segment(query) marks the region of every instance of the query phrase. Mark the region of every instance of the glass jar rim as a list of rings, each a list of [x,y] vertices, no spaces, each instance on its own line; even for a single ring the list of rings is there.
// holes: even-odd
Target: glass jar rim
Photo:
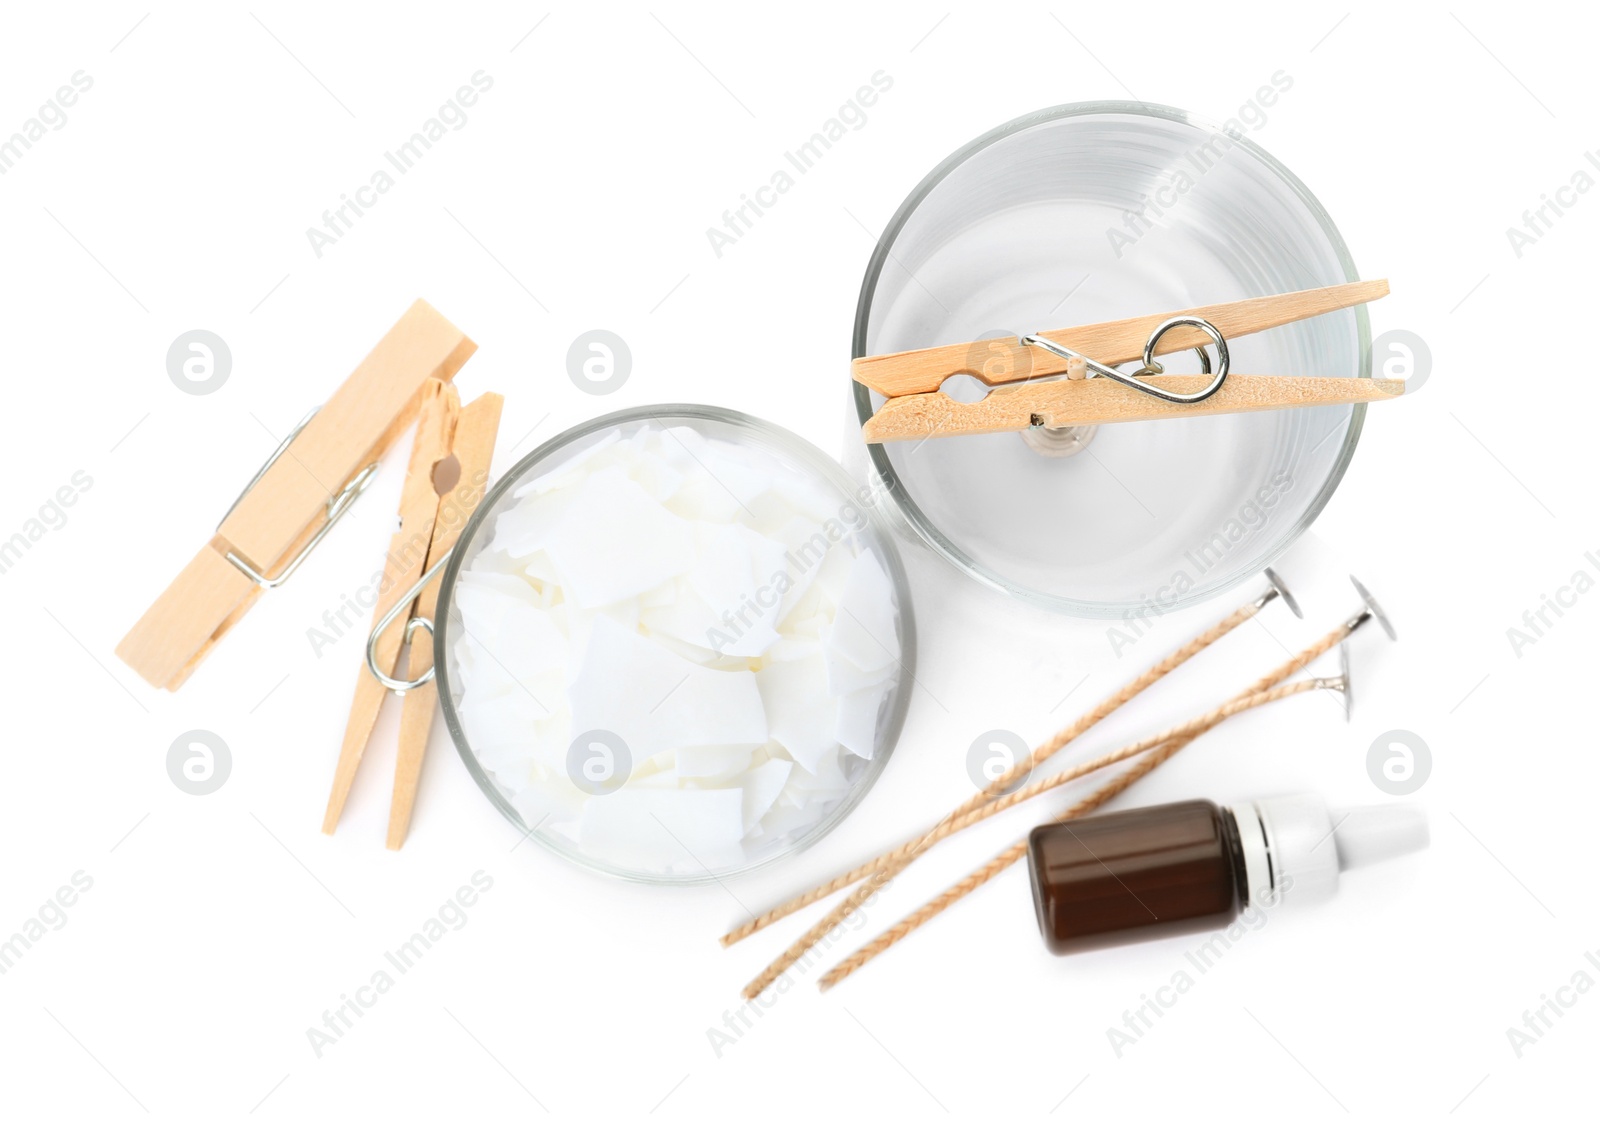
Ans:
[[[1174,122],[1213,133],[1223,133],[1222,128],[1200,116],[1162,104],[1121,100],[1099,100],[1063,104],[1018,116],[960,147],[927,174],[904,200],[876,242],[861,285],[852,337],[851,359],[867,356],[866,341],[878,281],[893,252],[895,241],[919,206],[947,177],[982,150],[1023,131],[1063,119],[1084,116],[1131,116]],[[891,463],[882,444],[865,444],[872,472],[883,489],[893,497],[901,515],[929,546],[964,574],[1027,605],[1086,619],[1115,618],[1144,604],[1137,602],[1088,602],[1037,590],[1012,581],[976,560],[942,532],[919,507]],[[1296,175],[1264,149],[1242,134],[1228,133],[1229,138],[1267,169],[1300,200],[1322,231],[1348,282],[1361,280],[1347,245],[1324,206]],[[1311,526],[1330,500],[1348,468],[1365,421],[1366,404],[1354,404],[1345,438],[1316,495],[1260,561],[1262,567],[1270,566]],[[1371,360],[1370,322],[1365,306],[1354,306],[1359,350],[1358,377],[1370,378]],[[852,380],[852,392],[859,422],[864,425],[874,412],[871,389]],[[1163,605],[1165,611],[1183,610],[1219,596],[1224,590],[1198,590]]]

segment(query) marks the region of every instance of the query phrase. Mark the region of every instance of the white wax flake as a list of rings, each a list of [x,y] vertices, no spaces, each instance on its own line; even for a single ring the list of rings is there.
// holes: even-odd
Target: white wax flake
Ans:
[[[815,771],[822,756],[837,743],[836,724],[838,701],[829,690],[826,666],[819,651],[813,657],[790,661],[772,661],[755,675],[766,710],[770,736],[786,750],[794,761],[809,771]]]
[[[563,830],[563,836],[575,839],[577,835],[577,821],[589,796],[564,780],[542,779],[514,789],[505,783],[503,777],[497,772],[497,779],[501,779],[502,789],[511,791],[510,799],[514,807],[527,825]]]
[[[788,581],[788,589],[783,593],[777,616],[778,623],[788,617],[810,590],[820,570],[818,566],[826,557],[831,546],[820,526],[805,518],[796,516],[784,521],[773,533],[771,538],[783,547],[784,572]]]
[[[695,876],[734,870],[770,856],[823,823],[861,780],[876,749],[879,712],[900,679],[898,614],[892,582],[872,550],[860,501],[768,449],[707,437],[697,427],[635,424],[584,439],[585,447],[517,486],[492,522],[487,543],[461,571],[451,605],[460,625],[450,648],[460,715],[475,756],[525,822],[565,840],[588,858],[639,874]],[[627,750],[624,781],[603,794],[573,770],[568,749],[577,735],[599,731],[621,739]]]
[[[798,477],[782,477],[775,482],[776,491],[788,501],[791,507],[819,523],[834,519],[848,526],[859,528],[864,519],[860,505],[852,498],[842,500],[831,490],[814,480]]]
[[[538,551],[521,559],[521,572],[523,576],[541,586],[559,584],[561,576],[555,564],[544,551]]]
[[[583,664],[569,692],[575,732],[607,731],[623,739],[633,759],[647,758],[663,751],[695,745],[759,746],[767,741],[766,719],[754,675],[748,671],[725,671],[706,668],[677,656],[654,641],[603,616],[595,618]]]
[[[575,491],[565,489],[530,495],[496,518],[494,534],[488,546],[489,551],[500,551],[513,558],[527,557],[547,548],[550,538],[561,525],[566,512],[575,500]]]
[[[702,636],[718,653],[758,658],[779,639],[776,627],[784,596],[793,584],[785,567],[785,547],[741,525],[712,525],[700,521],[695,528],[699,559],[686,575],[691,589],[717,622]]]
[[[699,596],[687,578],[679,578],[650,593],[648,599],[642,599],[640,622],[651,635],[661,639],[670,638],[700,649],[709,655],[715,654],[717,633],[726,629],[718,613]],[[662,590],[667,590],[671,593],[663,601]]]
[[[544,546],[575,601],[584,608],[600,607],[641,593],[690,568],[697,557],[690,523],[664,509],[639,483],[628,477],[622,467],[609,467],[586,478],[576,487],[572,500],[557,519]]]
[[[870,687],[848,694],[839,700],[835,738],[846,749],[863,759],[870,759],[874,752],[878,713],[886,691],[885,687]]]
[[[639,468],[635,478],[652,498],[659,502],[665,502],[674,497],[684,482],[687,471],[679,469],[663,458],[650,456]]]
[[[460,613],[464,638],[476,644],[485,658],[503,666],[508,678],[537,674],[566,665],[568,640],[539,608],[530,604],[528,594],[517,596],[481,585],[485,579],[506,580],[531,594],[527,584],[513,577],[469,575],[463,576],[454,593],[455,603]]]
[[[674,771],[679,778],[693,778],[703,780],[732,780],[750,770],[754,748],[742,745],[723,745],[719,746],[684,746],[676,750]]]
[[[856,669],[867,672],[879,670],[899,657],[891,583],[873,552],[862,552],[852,563],[831,629],[827,636],[827,650],[830,660],[846,661]]]
[[[800,633],[782,635],[766,654],[764,659],[774,662],[794,661],[822,653],[820,636]]]
[[[452,595],[452,605],[466,626],[468,634],[477,634],[497,623],[503,615],[522,613],[534,613],[528,604],[528,584],[517,576],[488,572],[476,573],[463,573]]]
[[[522,692],[505,692],[481,699],[471,695],[462,699],[471,709],[463,714],[463,724],[471,746],[523,747],[532,750],[538,723],[549,715],[548,709],[533,695]]]
[[[794,764],[783,760],[771,759],[749,771],[743,789],[743,824],[746,834],[754,829],[771,808],[781,792],[794,768]]]
[[[549,492],[571,484],[577,479],[581,470],[589,464],[599,459],[606,451],[621,439],[621,431],[613,430],[605,433],[597,440],[593,440],[577,452],[565,455],[544,469],[538,477],[517,487],[512,494],[513,499],[520,501],[528,497]]]
[[[780,801],[772,806],[762,818],[752,836],[756,842],[791,840],[812,827],[816,821],[813,812],[805,807],[788,805]]]
[[[517,691],[518,683],[512,673],[488,651],[480,641],[468,634],[463,634],[455,641],[454,654],[463,685],[470,686],[469,693],[475,697],[487,698]]]

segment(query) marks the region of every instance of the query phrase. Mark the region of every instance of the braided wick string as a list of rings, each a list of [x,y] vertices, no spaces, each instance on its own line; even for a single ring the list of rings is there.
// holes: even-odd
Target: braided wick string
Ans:
[[[1317,682],[1308,680],[1233,699],[1220,708],[1158,734],[1045,778],[954,820],[946,820],[908,852],[898,851],[894,859],[869,877],[742,989],[743,996],[750,1000],[762,993],[813,946],[845,920],[891,879],[942,840],[1025,801],[1084,776],[1179,739],[1191,738],[1232,716],[1319,687]]]
[[[1260,608],[1255,601],[1244,605],[1102,701],[1068,727],[1034,749],[1027,758],[1018,763],[941,820],[932,829],[752,919],[721,937],[720,942],[725,948],[810,905],[879,872],[898,859],[914,854],[927,836],[938,831],[945,822],[959,818],[989,802],[1114,711],[1257,614]],[[796,943],[800,950],[786,966],[827,933],[823,931],[803,946],[799,946],[812,932]]]
[[[1027,838],[1013,845],[945,891],[896,923],[828,971],[819,981],[819,989],[829,989],[960,900],[988,882],[1026,855]],[[1130,787],[1207,731],[1209,726],[1174,740],[1056,817],[1054,821],[1066,821],[1092,811]],[[1234,699],[1241,700],[1269,690],[1302,670],[1312,661],[1326,653],[1350,635],[1351,627],[1342,624],[1253,684]]]

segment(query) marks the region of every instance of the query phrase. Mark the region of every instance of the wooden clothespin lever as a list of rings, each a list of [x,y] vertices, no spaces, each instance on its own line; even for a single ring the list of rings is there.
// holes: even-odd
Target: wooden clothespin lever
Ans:
[[[356,499],[375,473],[377,460],[417,415],[422,388],[430,380],[450,380],[477,346],[421,299],[408,310],[327,401],[288,436],[227,512],[210,541],[200,550],[117,646],[117,655],[154,687],[176,690],[224,633],[247,612],[261,591],[284,583]]]
[[[365,657],[366,668],[358,678],[322,828],[329,835],[335,831],[384,700],[391,690],[403,696],[399,746],[387,839],[388,849],[400,849],[408,831],[437,698],[431,647],[418,644],[417,631],[424,628],[431,639],[439,585],[435,581],[486,490],[503,403],[500,395],[487,392],[461,408],[455,386],[434,380],[424,389],[415,440],[402,493],[399,525],[386,555],[380,591],[395,593],[377,605]],[[406,679],[397,677],[402,645],[412,641]]]
[[[852,366],[853,379],[888,397],[862,430],[868,442],[1095,424],[1381,400],[1401,395],[1405,383],[1394,380],[1240,375],[1230,373],[1227,340],[1373,300],[1389,293],[1387,280],[1347,284],[1047,332],[1017,339],[958,344],[857,359]],[[978,402],[959,402],[941,391],[945,379],[958,374],[972,374],[993,388]],[[1201,357],[1203,375],[1164,375],[1155,355],[1194,348]],[[1142,360],[1137,372],[1120,372],[1113,365]],[[1215,374],[1205,346],[1211,345],[1219,355]]]

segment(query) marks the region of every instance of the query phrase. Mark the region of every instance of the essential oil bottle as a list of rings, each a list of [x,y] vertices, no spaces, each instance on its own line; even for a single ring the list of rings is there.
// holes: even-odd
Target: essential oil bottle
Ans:
[[[1419,807],[1397,804],[1331,812],[1317,795],[1297,795],[1246,802],[1227,808],[1205,800],[1179,802],[1047,824],[1031,831],[1028,853],[1031,883],[1041,931],[1050,950],[1057,955],[1228,926],[1246,906],[1313,902],[1336,893],[1341,871],[1423,849],[1429,843],[1426,815]]]

